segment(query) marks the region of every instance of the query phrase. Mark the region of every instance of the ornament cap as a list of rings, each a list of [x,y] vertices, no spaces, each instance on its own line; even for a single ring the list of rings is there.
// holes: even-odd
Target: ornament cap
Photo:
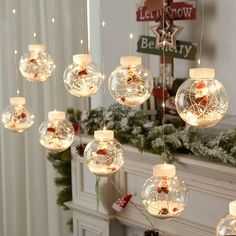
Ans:
[[[80,65],[88,65],[92,62],[92,58],[91,55],[87,54],[75,54],[77,55],[73,55],[73,62]]]
[[[153,176],[156,177],[167,177],[171,178],[175,176],[176,174],[176,167],[173,165],[168,164],[164,163],[164,164],[155,165],[153,168]]]
[[[29,46],[28,44],[28,49],[29,51],[44,52],[46,48],[45,45],[41,44],[30,44]]]
[[[94,132],[94,138],[98,140],[104,141],[106,140],[110,140],[114,139],[114,131],[112,130],[98,130]]]
[[[231,201],[229,204],[229,214],[233,216],[236,216],[236,199],[235,201]]]
[[[61,111],[55,111],[57,110],[48,112],[48,117],[49,121],[56,120],[65,120],[66,117],[65,112]]]
[[[215,78],[215,69],[211,68],[191,68],[190,71],[190,78],[193,79],[197,79],[195,80],[202,79],[200,80],[205,79],[211,79]]]
[[[24,105],[26,101],[25,98],[26,97],[11,97],[10,100],[10,104],[13,105]]]
[[[125,57],[121,57],[120,60],[120,64],[123,66],[140,65],[141,65],[142,61],[141,57],[135,56],[123,56]]]

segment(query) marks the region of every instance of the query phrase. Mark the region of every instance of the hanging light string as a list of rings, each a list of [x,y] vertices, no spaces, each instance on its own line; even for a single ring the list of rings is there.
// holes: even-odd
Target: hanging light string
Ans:
[[[166,71],[166,60],[165,49],[166,45],[165,38],[165,4],[165,0],[163,0],[163,17],[162,34],[164,35],[163,48],[162,53],[163,67],[161,73],[163,74],[162,91],[162,110],[162,131],[163,147],[164,159],[166,163],[166,153],[165,136],[165,127],[164,129],[165,121],[165,89]]]
[[[52,49],[54,57],[54,61],[56,56],[55,43],[56,33],[55,24],[56,20],[55,22],[55,7],[54,0],[52,0],[52,16],[51,21],[52,25],[51,30],[52,28]],[[56,110],[57,100],[57,77],[56,70],[54,70],[54,98],[53,105],[55,110]]]
[[[132,55],[133,47],[132,49],[133,44],[133,40],[134,36],[133,31],[133,7],[132,9],[133,5],[133,0],[130,0],[130,9],[129,9],[130,11],[129,16],[130,14],[130,21],[129,19],[130,23],[130,27],[129,40],[130,38],[129,42],[130,40],[129,45],[129,54]]]
[[[198,64],[201,65],[202,47],[202,46],[204,35],[205,18],[204,4],[204,0],[201,0],[201,33],[199,45],[199,55]]]
[[[83,16],[83,21],[81,27],[81,33],[82,31],[80,41],[81,53],[86,53],[84,54],[88,53],[88,47],[89,46],[85,45],[85,37],[86,39],[85,32],[86,16],[85,12],[86,12],[85,2],[83,2],[83,6],[80,9],[80,16]]]
[[[17,47],[17,43],[16,36],[17,38],[16,27],[16,9],[14,8],[12,9],[13,19],[13,26],[14,42],[14,52],[13,50],[14,55],[15,69],[16,85],[16,92],[18,97],[20,95],[19,82],[19,76],[17,64],[18,60],[17,54],[18,55]]]
[[[32,1],[32,6],[33,12],[32,10],[33,16],[32,14],[33,22],[32,20],[33,24],[33,37],[35,44],[36,42],[37,32],[36,27],[37,29],[36,24],[36,12],[37,14],[36,9],[36,1],[34,1],[36,0]]]
[[[105,99],[106,91],[105,74],[105,63],[104,59],[105,55],[105,28],[106,24],[104,14],[104,0],[101,0],[101,7],[102,19],[101,24],[102,28],[101,37],[101,48],[102,46],[101,53],[101,59],[103,80],[102,89],[102,95]],[[106,129],[106,123],[107,109],[105,106],[103,109],[103,129]]]

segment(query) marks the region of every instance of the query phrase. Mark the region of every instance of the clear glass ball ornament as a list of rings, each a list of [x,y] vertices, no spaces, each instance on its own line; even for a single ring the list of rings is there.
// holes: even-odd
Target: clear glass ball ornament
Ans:
[[[86,97],[91,96],[98,92],[101,86],[103,78],[103,76],[98,66],[93,63],[92,64],[92,59],[90,55],[86,54],[79,54],[73,56],[73,64],[69,65],[66,69],[64,73],[64,82],[65,86],[69,93],[70,93],[75,96],[80,97]]]
[[[175,101],[177,110],[181,118],[187,123],[194,126],[201,127],[209,127],[213,126],[219,122],[223,117],[227,111],[229,102],[228,97],[226,91],[224,87],[219,81],[215,79],[215,70],[208,68],[195,68],[190,70],[190,79],[186,80],[180,87],[177,92]]]
[[[111,73],[108,84],[109,89],[112,96],[114,100],[123,105],[126,105],[132,107],[138,106],[142,104],[149,99],[153,89],[153,79],[150,72],[146,68],[141,65],[141,57],[121,57],[120,61],[120,65]]]
[[[47,149],[53,152],[61,152],[65,150],[71,146],[73,142],[74,138],[74,129],[72,125],[69,121],[66,120],[65,112],[57,111],[50,111],[48,114],[48,121],[45,121],[40,125],[39,130],[39,140],[42,146],[43,146]]]
[[[24,77],[29,81],[32,82],[42,82],[46,80],[51,76],[55,69],[55,65],[52,58],[51,57],[45,50],[45,46],[40,44],[32,44],[34,45],[29,45],[28,48],[29,51],[23,55],[20,59],[19,68],[22,75]]]
[[[4,125],[5,128],[15,132],[23,132],[27,129],[31,127],[33,124],[34,116],[29,109],[28,109],[24,106],[26,101],[24,97],[11,97],[10,100],[10,106],[6,107],[3,112],[2,115],[2,121]]]
[[[221,236],[236,235],[236,201],[233,201],[229,203],[229,214],[227,215],[222,219],[220,221],[217,225],[216,230],[216,236]]]
[[[88,168],[91,172],[97,176],[105,177],[113,174],[120,170],[124,163],[124,159],[123,157],[124,155],[122,145],[115,139],[114,138],[114,132],[111,130],[99,130],[94,132],[94,137],[95,139],[89,143],[87,145],[84,151],[85,163]]]
[[[188,198],[188,189],[186,184],[181,179],[176,176],[176,170],[174,165],[164,164],[160,164],[162,165],[157,165],[153,167],[153,176],[145,181],[142,191],[142,201],[147,211],[153,216],[160,219],[167,219],[175,217],[181,214],[185,208],[187,204]]]

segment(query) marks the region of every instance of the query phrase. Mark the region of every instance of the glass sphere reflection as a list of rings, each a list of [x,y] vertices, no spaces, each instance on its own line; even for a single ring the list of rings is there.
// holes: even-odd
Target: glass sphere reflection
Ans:
[[[114,138],[114,132],[110,130],[97,130],[99,131],[95,131],[94,135],[95,139],[89,143],[87,145],[84,152],[85,162],[86,165],[90,171],[91,172],[97,176],[101,176],[105,177],[115,173],[122,167],[124,163],[123,156],[123,149],[120,143],[115,139]]]
[[[42,82],[49,78],[52,74],[55,69],[55,65],[50,55],[46,52],[45,51],[45,46],[40,44],[38,45],[29,45],[29,52],[26,53],[21,57],[19,67],[21,73],[23,77],[25,77],[28,81],[33,82]]]
[[[22,132],[31,127],[33,123],[34,115],[24,106],[25,104],[25,98],[23,97],[11,97],[10,100],[10,106],[9,106],[3,111],[2,116],[2,121],[4,125],[5,128],[15,132]]]
[[[43,146],[47,149],[54,152],[61,152],[65,150],[70,147],[73,142],[74,138],[74,129],[72,125],[69,121],[65,120],[65,112],[53,111],[52,111],[48,113],[48,121],[45,121],[40,125],[39,130],[39,140],[42,146]]]
[[[223,236],[232,235],[236,235],[236,201],[231,201],[229,205],[229,214],[224,217],[217,225],[216,230],[216,236]]]
[[[181,118],[186,122],[191,125],[201,127],[210,127],[214,125],[220,121],[223,117],[227,111],[228,107],[228,97],[225,89],[223,85],[218,81],[214,79],[215,73],[214,69],[202,68],[196,69],[190,69],[190,79],[185,81],[180,87],[177,92],[175,101],[177,110]]]
[[[138,106],[142,104],[147,100],[148,100],[152,92],[153,88],[153,81],[152,77],[150,73],[146,68],[141,65],[141,57],[121,57],[120,63],[121,65],[119,66],[111,73],[108,84],[109,89],[112,96],[118,103],[132,107]]]
[[[153,176],[145,181],[142,191],[142,200],[145,207],[148,212],[153,216],[160,219],[166,219],[175,217],[181,214],[181,213],[185,208],[187,203],[188,197],[188,189],[186,184],[179,178],[175,175],[176,173],[175,166],[167,164],[163,164],[161,165],[157,165],[153,167]]]
[[[64,82],[65,86],[69,93],[70,93],[75,96],[80,97],[86,97],[91,96],[98,92],[101,86],[103,77],[101,72],[97,65],[91,63],[92,60],[90,55],[86,54],[80,54],[78,55],[74,55],[73,58],[73,64],[67,67],[64,73]]]

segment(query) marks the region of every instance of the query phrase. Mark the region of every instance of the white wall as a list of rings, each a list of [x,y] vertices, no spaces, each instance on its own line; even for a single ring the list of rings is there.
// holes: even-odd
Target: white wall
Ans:
[[[224,84],[228,91],[230,99],[230,106],[228,114],[232,115],[236,115],[236,107],[233,102],[236,101],[236,94],[234,91],[234,76],[236,72],[235,60],[236,56],[236,33],[234,30],[234,25],[236,21],[235,8],[236,10],[236,0],[230,0],[224,1],[220,0],[207,0],[205,3],[205,26],[202,63],[202,67],[215,67],[217,78]],[[110,73],[119,63],[119,57],[129,53],[129,45],[130,19],[130,1],[134,7],[137,0],[108,0],[104,0],[104,13],[106,22],[104,52],[106,80]],[[197,21],[177,21],[174,23],[184,26],[184,30],[179,37],[179,39],[198,43],[200,38],[201,22],[201,10],[200,5],[201,1],[197,1],[198,10]],[[188,77],[188,69],[197,65],[196,62],[175,59],[175,77]],[[135,22],[135,9],[133,9],[132,15],[134,32],[136,37],[133,43],[134,52],[136,47],[137,36],[141,34],[141,29],[146,23],[141,23]],[[159,74],[159,56],[150,56],[149,67],[154,77]],[[108,105],[113,103],[112,99],[109,94],[108,89],[106,94],[99,94],[100,101],[94,105]],[[92,34],[91,43],[94,48],[101,48],[99,35],[96,30],[96,35]],[[97,6],[95,15],[91,15],[91,22],[96,22],[100,21],[99,10]],[[97,1],[91,1],[91,6],[98,4]],[[98,102],[98,97],[91,99]],[[149,30],[149,35],[153,34]]]

